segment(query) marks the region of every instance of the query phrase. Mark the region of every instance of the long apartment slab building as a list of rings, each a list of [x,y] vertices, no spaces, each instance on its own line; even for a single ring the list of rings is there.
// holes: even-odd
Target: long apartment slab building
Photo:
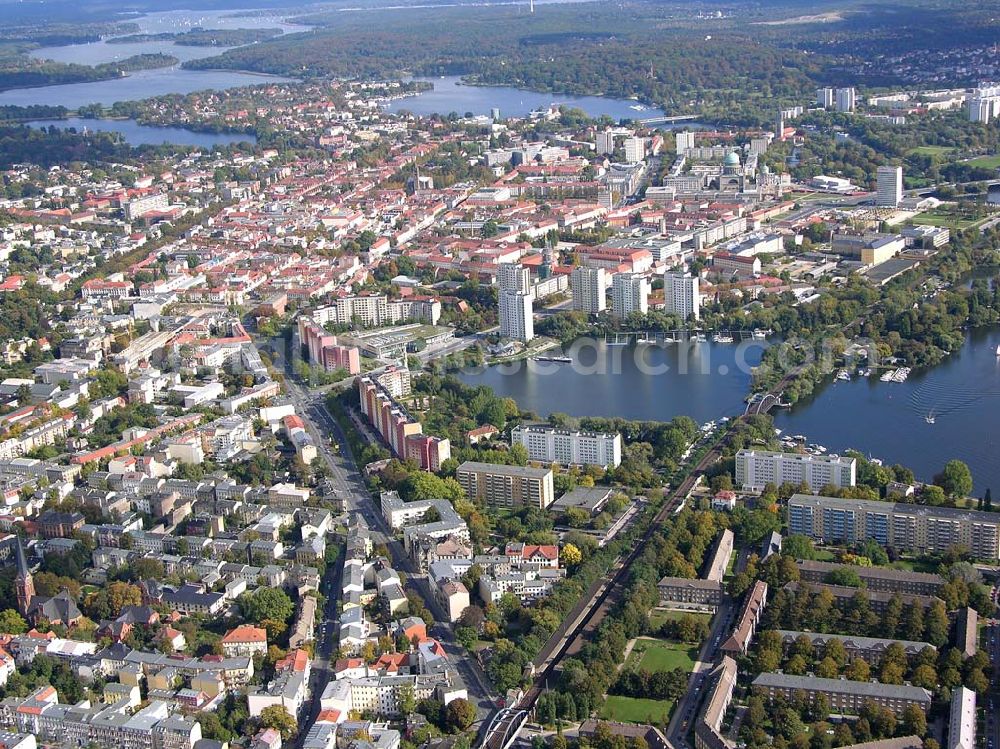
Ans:
[[[440,319],[441,303],[437,298],[424,296],[412,296],[397,300],[391,300],[385,295],[367,295],[346,296],[337,298],[328,306],[314,310],[310,315],[316,323],[323,325],[327,323],[342,324],[359,324],[364,327],[376,327],[413,321],[436,325]]]
[[[403,460],[412,459],[424,470],[439,471],[442,463],[451,456],[449,439],[423,435],[421,423],[410,415],[406,409],[397,399],[410,393],[410,372],[404,369],[391,369],[379,375],[358,377],[358,384],[361,410],[371,425],[388,445],[394,456]]]
[[[736,458],[736,484],[745,490],[761,490],[769,483],[779,486],[784,483],[799,484],[805,482],[814,493],[828,484],[838,488],[851,487],[856,485],[856,459],[837,455],[816,455],[743,449],[738,452]]]
[[[939,575],[931,573],[914,572],[885,567],[872,567],[850,566],[851,570],[857,574],[863,585],[867,590],[904,593],[929,596],[937,595],[945,583],[944,579]],[[799,572],[799,578],[801,582],[818,583],[825,582],[831,573],[846,566],[838,563],[810,560],[801,560],[796,562]]]
[[[606,468],[620,465],[622,458],[622,439],[620,434],[586,432],[565,430],[543,425],[522,425],[511,429],[511,445],[521,444],[525,447],[531,460],[549,463],[557,463],[565,465],[596,465]]]
[[[549,469],[492,464],[468,461],[459,466],[456,473],[456,478],[470,500],[482,502],[492,507],[515,508],[527,506],[545,509],[554,501],[553,472]]]
[[[929,710],[932,700],[930,692],[922,688],[906,685],[898,685],[791,675],[780,673],[761,673],[752,683],[752,687],[771,702],[779,695],[790,699],[798,693],[803,693],[811,704],[820,694],[827,698],[831,712],[856,716],[868,701],[891,710],[898,718],[909,705],[916,705],[925,713]]]
[[[796,494],[788,500],[789,531],[794,534],[802,534],[827,543],[853,544],[870,539],[899,550],[917,550],[933,553],[940,553],[955,545],[967,546],[976,558],[996,562],[1000,557],[1000,515],[980,511],[866,500],[858,500]]]

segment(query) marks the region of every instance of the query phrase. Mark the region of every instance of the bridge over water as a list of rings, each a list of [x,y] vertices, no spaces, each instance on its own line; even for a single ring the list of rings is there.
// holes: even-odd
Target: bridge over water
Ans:
[[[697,120],[699,116],[691,114],[693,115],[684,115],[664,116],[640,119],[638,123],[642,125],[649,126],[663,124],[668,124],[680,122]]]

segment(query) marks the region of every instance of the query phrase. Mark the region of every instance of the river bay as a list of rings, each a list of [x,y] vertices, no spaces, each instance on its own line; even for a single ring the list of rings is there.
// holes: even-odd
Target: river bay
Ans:
[[[919,480],[930,480],[948,459],[957,458],[969,464],[979,495],[988,487],[1000,490],[1000,356],[1000,330],[970,332],[962,349],[936,367],[912,373],[904,383],[884,383],[876,377],[831,382],[793,408],[773,410],[775,425],[786,433],[801,434],[837,453],[851,447],[889,464],[900,463],[911,468]],[[544,417],[555,411],[577,416],[619,416],[631,419],[668,420],[678,415],[689,415],[699,423],[742,413],[750,384],[749,368],[760,362],[761,341],[730,345],[705,343],[682,346],[607,346],[603,341],[568,352],[576,363],[557,365],[526,362],[460,374],[467,384],[491,386],[499,395],[513,397],[523,409],[532,410]]]
[[[457,75],[438,78],[416,78],[434,85],[434,90],[413,96],[395,100],[389,103],[386,108],[389,112],[408,111],[418,115],[446,115],[453,112],[464,116],[468,111],[475,115],[489,115],[493,108],[499,108],[502,117],[522,117],[537,109],[546,108],[553,103],[568,107],[580,108],[593,118],[606,115],[616,120],[624,118],[637,119],[663,116],[662,110],[646,106],[636,101],[593,96],[577,96],[531,91],[501,86],[477,86],[465,85]]]
[[[700,423],[742,413],[750,384],[750,368],[759,364],[766,342],[750,341],[739,344],[677,343],[666,346],[652,345],[611,346],[602,340],[581,339],[565,350],[573,364],[557,364],[523,361],[460,374],[461,379],[469,384],[490,386],[500,395],[513,397],[521,407],[545,416],[552,412],[562,412],[575,416],[616,416],[638,420],[668,420],[678,415],[688,415]]]
[[[217,133],[201,132],[179,127],[167,127],[142,125],[132,119],[89,119],[70,117],[71,118],[32,121],[28,123],[33,128],[47,128],[53,126],[60,129],[74,129],[79,131],[119,132],[126,142],[133,146],[171,144],[201,147],[206,148],[244,142],[256,143],[256,136],[249,134]]]

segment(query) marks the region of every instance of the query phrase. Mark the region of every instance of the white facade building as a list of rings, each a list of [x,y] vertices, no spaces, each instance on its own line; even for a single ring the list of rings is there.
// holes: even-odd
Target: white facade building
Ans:
[[[878,166],[877,171],[877,183],[876,206],[897,208],[903,197],[903,179],[902,168],[898,166]]]
[[[529,269],[518,263],[501,263],[498,268],[497,277],[497,284],[501,292],[506,291],[521,293],[528,293],[531,287]]]
[[[619,273],[612,276],[612,303],[614,314],[623,317],[634,312],[644,314],[648,313],[648,298],[650,290],[650,285],[648,279],[638,274],[630,273]]]
[[[525,447],[531,460],[547,463],[559,463],[565,465],[598,465],[604,467],[616,467],[621,463],[622,441],[620,434],[596,433],[562,430],[545,426],[518,426],[511,430],[511,445],[520,444]]]
[[[976,749],[976,693],[961,685],[953,691],[950,707],[948,743],[948,749]]]
[[[836,89],[836,110],[839,112],[853,112],[856,105],[856,90],[852,87]]]
[[[769,483],[779,486],[784,483],[798,484],[805,482],[814,493],[829,484],[839,488],[854,486],[856,482],[856,458],[833,455],[817,455],[749,450],[743,449],[738,452],[736,458],[736,484],[746,490],[759,490]]]
[[[595,314],[602,312],[606,309],[606,272],[604,268],[595,268],[579,266],[572,271],[571,278],[571,285],[573,304],[573,309]]]
[[[688,273],[668,272],[664,276],[664,306],[666,312],[676,314],[685,322],[692,318],[696,320],[700,319],[699,278]]]
[[[508,338],[518,340],[526,343],[534,338],[532,307],[532,299],[530,293],[526,293],[511,291],[501,291],[499,299],[499,311],[500,333],[501,338]]]
[[[644,161],[646,154],[646,146],[645,139],[640,137],[630,137],[625,140],[625,159],[627,163],[638,163]]]
[[[817,90],[816,105],[828,109],[833,107],[835,102],[835,92],[833,88],[821,88]]]

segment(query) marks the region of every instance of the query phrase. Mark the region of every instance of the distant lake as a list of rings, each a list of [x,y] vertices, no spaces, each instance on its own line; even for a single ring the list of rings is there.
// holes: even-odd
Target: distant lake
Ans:
[[[80,132],[84,130],[121,133],[125,141],[134,146],[170,144],[210,148],[216,146],[245,142],[256,143],[256,137],[250,134],[212,133],[200,132],[178,127],[164,127],[141,125],[133,119],[112,120],[103,119],[66,118],[66,119],[39,120],[27,123],[32,127],[45,128],[52,126],[62,129],[73,128]]]
[[[138,71],[121,78],[92,82],[10,90],[0,93],[0,105],[40,105],[63,106],[74,109],[91,104],[110,106],[118,101],[131,101],[169,94],[185,94],[197,91],[211,89],[217,90],[290,80],[282,77],[227,71],[198,71],[184,70],[178,67],[171,67],[152,70]]]
[[[0,105],[60,105],[73,109],[90,104],[109,106],[118,101],[129,101],[169,94],[187,94],[195,91],[212,89],[217,90],[271,82],[283,82],[291,79],[236,71],[184,70],[177,66],[134,72],[125,77],[95,82],[17,89],[0,92]],[[140,54],[162,53],[178,58],[181,62],[219,55],[226,47],[195,47],[176,45],[171,42],[152,42],[117,45],[102,40],[94,43],[39,48],[31,53],[34,58],[89,65],[95,65]],[[279,15],[237,15],[238,11],[208,11],[184,10],[149,14],[129,20],[140,27],[139,33],[183,32],[196,27],[219,29],[258,28],[282,28],[286,33],[307,30],[308,27],[285,23]]]
[[[169,41],[110,44],[104,39],[91,43],[37,48],[30,53],[32,58],[53,60],[59,62],[92,65],[115,61],[139,54],[161,53],[177,57],[181,62],[218,55],[230,47],[206,47],[177,45]],[[181,10],[148,14],[129,21],[138,25],[140,34],[181,33],[196,27],[215,30],[224,29],[279,28],[285,33],[307,31],[309,27],[285,22],[282,17],[273,15],[235,15],[235,11],[202,11]]]
[[[493,108],[499,108],[502,117],[522,117],[537,109],[545,108],[554,103],[583,110],[592,117],[606,115],[616,120],[624,118],[639,119],[664,115],[662,110],[645,106],[633,100],[625,100],[602,97],[543,93],[502,86],[475,86],[462,84],[460,76],[450,76],[441,78],[416,78],[434,85],[434,90],[414,96],[392,101],[385,108],[390,112],[409,111],[417,115],[444,114],[455,112],[461,115],[471,111],[474,115],[489,115]],[[639,110],[632,107],[644,107]]]

